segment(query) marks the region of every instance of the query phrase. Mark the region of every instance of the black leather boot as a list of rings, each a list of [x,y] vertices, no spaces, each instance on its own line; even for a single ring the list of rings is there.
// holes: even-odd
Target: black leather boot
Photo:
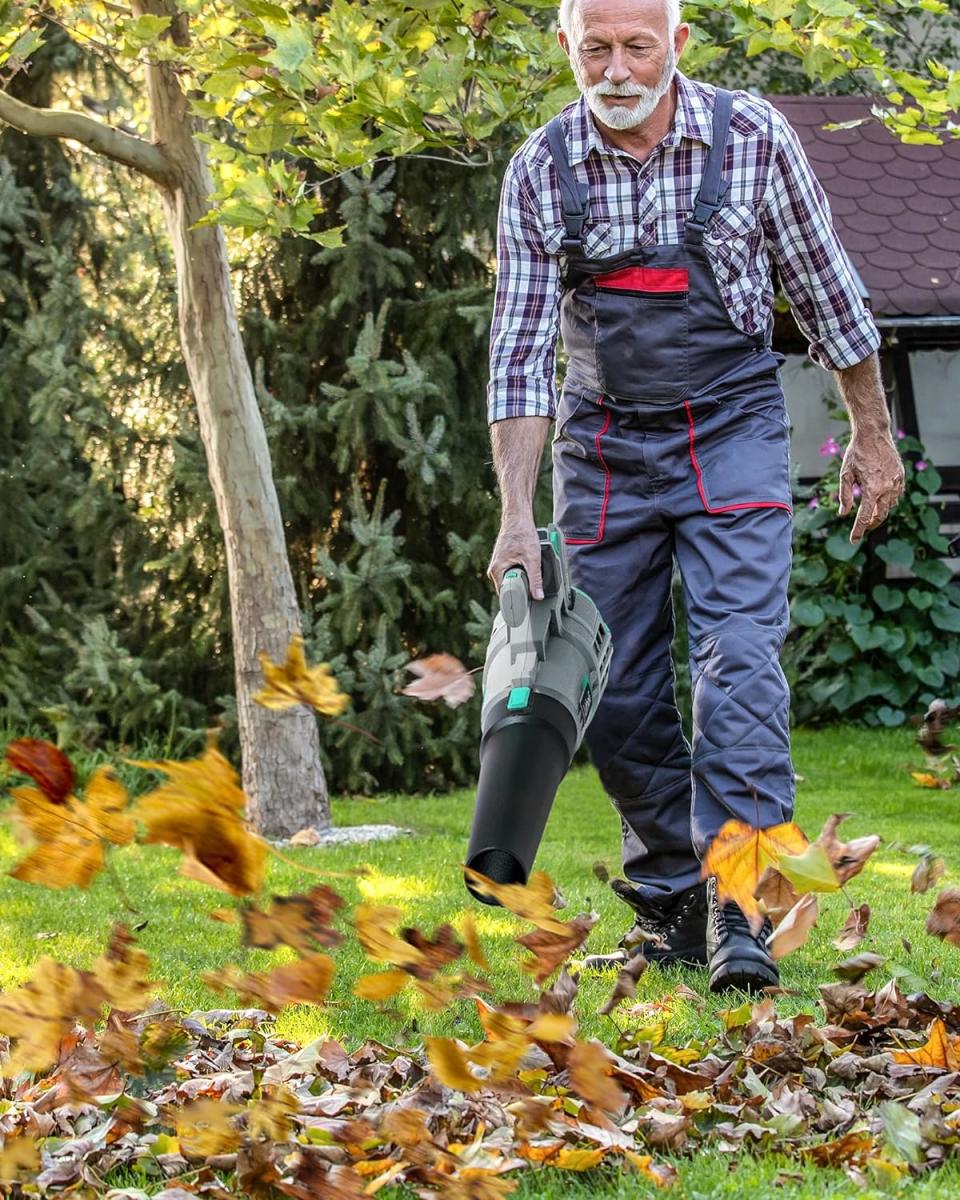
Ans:
[[[616,879],[611,882],[611,889],[635,911],[637,921],[619,942],[619,949],[609,954],[588,956],[583,963],[583,970],[594,970],[623,965],[631,955],[641,953],[650,963],[704,966],[707,961],[707,897],[705,884],[699,884],[675,897],[669,904],[659,905],[643,898],[628,881]]]
[[[735,988],[750,992],[779,984],[779,974],[776,964],[766,947],[766,941],[772,931],[771,922],[766,918],[758,934],[754,934],[743,912],[735,903],[727,902],[721,905],[717,900],[715,882],[712,878],[709,882],[709,917],[707,938],[710,973],[709,981],[710,991],[717,992]]]

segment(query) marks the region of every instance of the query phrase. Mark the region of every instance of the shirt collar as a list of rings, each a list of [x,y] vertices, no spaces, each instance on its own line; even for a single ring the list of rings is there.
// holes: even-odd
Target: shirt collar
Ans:
[[[707,103],[708,89],[687,78],[678,68],[675,72],[677,103],[673,124],[659,144],[673,147],[683,138],[697,140],[709,146],[712,142],[712,113]],[[569,156],[571,164],[584,161],[592,150],[604,155],[626,153],[609,145],[602,137],[582,94],[575,105],[571,119],[569,141]]]

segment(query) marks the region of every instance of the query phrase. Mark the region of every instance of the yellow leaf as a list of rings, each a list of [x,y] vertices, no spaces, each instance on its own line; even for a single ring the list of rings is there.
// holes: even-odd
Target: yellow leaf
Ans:
[[[534,872],[527,884],[499,884],[469,867],[463,867],[468,880],[480,891],[492,896],[504,907],[516,915],[533,923],[542,929],[562,934],[568,932],[567,923],[554,916],[556,909],[554,903],[556,891],[550,877],[543,872]]]
[[[365,975],[359,978],[353,989],[354,994],[361,999],[373,1002],[381,1002],[393,998],[406,984],[411,978],[407,972],[395,969],[388,971]]]
[[[491,970],[490,965],[480,943],[473,915],[468,912],[464,914],[461,931],[470,959],[483,970]]]
[[[591,1169],[600,1163],[608,1151],[608,1147],[602,1147],[590,1150],[565,1147],[550,1161],[550,1165],[568,1170],[581,1171]]]
[[[711,843],[703,862],[702,877],[715,876],[718,902],[733,901],[741,908],[755,931],[761,929],[764,919],[754,894],[763,873],[770,866],[777,867],[781,856],[801,853],[809,845],[806,837],[795,824],[783,824],[759,830],[735,819],[725,823]]]
[[[577,1023],[574,1017],[568,1014],[544,1013],[533,1021],[527,1028],[525,1032],[529,1038],[546,1042],[561,1042],[566,1041],[573,1036],[577,1027]]]
[[[338,683],[329,670],[329,664],[323,663],[310,669],[306,663],[302,636],[294,636],[288,645],[283,665],[273,663],[265,652],[258,655],[266,683],[265,687],[253,697],[254,701],[269,709],[285,709],[299,703],[305,704],[328,716],[337,716],[349,706],[349,697],[340,691]]]
[[[813,843],[802,854],[781,856],[776,869],[792,884],[799,896],[813,892],[830,892],[839,890],[840,884],[830,859],[824,847]]]
[[[949,1036],[943,1021],[938,1018],[931,1023],[927,1042],[922,1046],[914,1050],[896,1050],[892,1052],[892,1059],[898,1063],[937,1067],[953,1071],[960,1069],[960,1058],[958,1058],[958,1045],[960,1045],[960,1036]]]
[[[469,1093],[480,1089],[486,1083],[471,1072],[464,1053],[454,1040],[440,1037],[425,1037],[428,1057],[434,1074],[441,1083],[450,1088]]]

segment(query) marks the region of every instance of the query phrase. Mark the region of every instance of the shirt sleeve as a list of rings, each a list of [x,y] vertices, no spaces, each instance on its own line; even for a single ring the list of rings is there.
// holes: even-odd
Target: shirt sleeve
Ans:
[[[528,416],[554,417],[556,409],[556,354],[559,324],[560,271],[557,256],[545,251],[541,224],[520,157],[516,154],[507,167],[502,187],[497,230],[498,274],[490,339],[490,373],[487,395],[488,424],[509,417]]]
[[[784,116],[772,107],[772,161],[770,175],[761,206],[761,219],[770,253],[778,268],[782,287],[800,328],[810,343],[809,358],[825,369],[843,369],[864,360],[879,347],[882,338],[858,290],[854,269],[833,227],[828,200],[811,167],[798,136]]]

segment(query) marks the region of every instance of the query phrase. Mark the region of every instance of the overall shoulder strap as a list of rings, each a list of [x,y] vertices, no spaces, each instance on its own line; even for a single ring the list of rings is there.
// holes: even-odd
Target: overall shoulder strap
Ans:
[[[589,207],[589,185],[578,183],[570,165],[563,129],[558,115],[547,124],[546,133],[549,147],[558,176],[565,235],[561,246],[566,254],[583,254],[582,233]]]
[[[723,162],[732,109],[733,96],[729,90],[717,88],[713,115],[712,142],[703,171],[700,187],[695,202],[694,211],[687,223],[688,234],[693,233],[693,240],[699,241],[702,237],[703,230],[710,218],[721,206],[729,189],[730,181],[722,179]]]

